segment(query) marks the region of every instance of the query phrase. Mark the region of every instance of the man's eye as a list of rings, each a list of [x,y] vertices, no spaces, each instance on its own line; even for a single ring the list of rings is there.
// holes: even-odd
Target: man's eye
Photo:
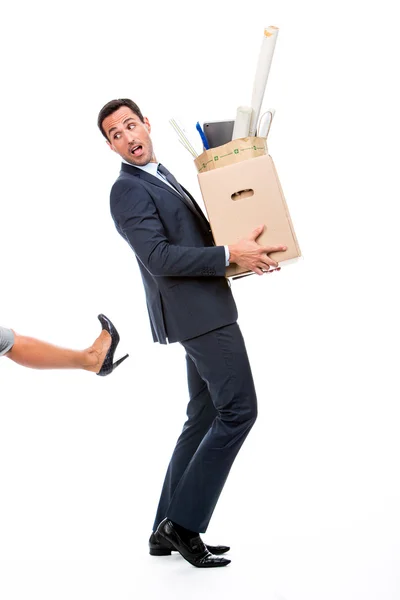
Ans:
[[[114,139],[119,139],[120,138],[120,134],[118,133],[117,132],[114,136]]]
[[[135,125],[134,123],[130,123],[128,126],[128,129],[132,129],[136,126]]]

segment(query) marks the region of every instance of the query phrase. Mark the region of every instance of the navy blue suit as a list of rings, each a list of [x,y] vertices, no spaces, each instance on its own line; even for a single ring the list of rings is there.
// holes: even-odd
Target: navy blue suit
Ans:
[[[117,230],[129,243],[137,257],[145,289],[147,304],[154,341],[166,344],[166,337],[170,343],[194,337],[237,320],[237,309],[225,276],[225,249],[214,245],[209,225],[200,208],[191,210],[180,194],[158,178],[142,170],[123,163],[121,172],[111,191],[111,211]]]
[[[134,251],[139,265],[144,286],[153,339],[162,343],[179,341],[186,350],[189,394],[190,398],[187,410],[188,419],[178,440],[167,471],[153,529],[166,517],[193,531],[204,533],[235,457],[257,416],[257,404],[253,381],[244,342],[237,324],[237,310],[225,273],[225,249],[221,246],[215,247],[208,222],[190,194],[185,190],[193,204],[161,180],[145,171],[123,163],[121,172],[111,191],[111,212],[117,229]]]

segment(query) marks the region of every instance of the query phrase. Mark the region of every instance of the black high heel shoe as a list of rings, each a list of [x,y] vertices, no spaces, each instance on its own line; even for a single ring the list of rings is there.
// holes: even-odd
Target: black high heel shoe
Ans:
[[[111,321],[104,315],[100,314],[98,318],[102,326],[102,329],[107,331],[111,337],[111,344],[103,363],[101,368],[97,375],[101,376],[105,376],[113,372],[113,370],[127,358],[130,354],[127,354],[118,360],[113,364],[114,353],[120,340],[120,337],[117,330]]]

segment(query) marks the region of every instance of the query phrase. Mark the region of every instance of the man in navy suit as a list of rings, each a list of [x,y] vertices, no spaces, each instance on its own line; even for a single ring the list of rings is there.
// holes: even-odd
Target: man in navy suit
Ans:
[[[225,546],[205,546],[198,533],[205,532],[235,457],[256,419],[257,403],[253,380],[244,342],[237,322],[237,309],[224,271],[231,261],[261,275],[277,264],[268,254],[287,249],[283,246],[261,246],[255,241],[264,228],[260,226],[248,237],[229,247],[215,246],[208,221],[193,198],[166,168],[156,160],[150,136],[150,123],[133,101],[124,99],[108,102],[99,113],[98,125],[110,148],[122,157],[121,173],[111,189],[111,213],[118,231],[131,247],[137,258],[144,286],[153,340],[163,344],[179,341],[186,351],[189,397],[186,422],[178,439],[167,471],[149,544],[151,555],[167,555],[176,550],[195,567],[214,567],[227,565],[230,561],[222,556],[229,548]]]

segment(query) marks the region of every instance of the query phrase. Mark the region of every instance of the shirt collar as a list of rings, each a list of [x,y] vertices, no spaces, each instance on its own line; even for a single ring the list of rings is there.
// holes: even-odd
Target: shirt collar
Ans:
[[[137,165],[134,165],[131,163],[122,158],[122,162],[129,165],[145,171],[154,176],[159,176],[157,171],[159,163],[157,162],[150,162],[145,165],[141,166]]]

